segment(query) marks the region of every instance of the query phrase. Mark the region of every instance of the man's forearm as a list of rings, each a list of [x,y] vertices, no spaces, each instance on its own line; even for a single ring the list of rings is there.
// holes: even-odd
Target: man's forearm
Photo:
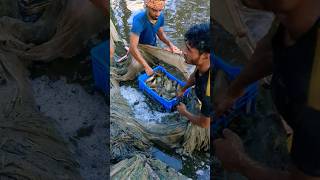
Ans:
[[[171,43],[166,37],[165,35],[162,39],[159,39],[166,44],[166,45],[170,47]]]
[[[240,89],[243,89],[252,83],[262,78],[272,74],[273,58],[272,50],[270,44],[264,44],[266,40],[263,41],[261,46],[258,44],[255,52],[252,56],[250,61],[249,62],[241,72],[237,78],[231,83],[228,94],[229,93],[232,97],[232,95],[236,96],[240,95],[235,92]]]
[[[188,79],[187,83],[186,84],[182,89],[184,91],[185,91],[189,88],[193,86],[195,83],[193,79]]]
[[[172,45],[171,44],[171,43],[167,38],[164,32],[162,30],[158,35],[159,39],[168,46]]]
[[[195,115],[191,113],[188,111],[187,110],[184,114],[184,115],[190,122],[203,128],[209,128],[210,124],[210,121],[206,122],[206,119],[200,116]]]
[[[186,83],[186,85],[181,89],[184,91],[188,90],[187,89],[195,84],[195,72],[193,72],[190,76]]]
[[[252,83],[261,79],[262,78],[272,74],[272,55],[269,55],[269,59],[267,58],[266,58],[262,60],[256,59],[253,61],[249,62],[236,79],[231,83],[230,88],[231,89],[243,89]]]
[[[130,52],[133,57],[141,64],[144,68],[148,66],[148,64],[144,58],[142,56],[140,52],[137,47],[130,47]]]

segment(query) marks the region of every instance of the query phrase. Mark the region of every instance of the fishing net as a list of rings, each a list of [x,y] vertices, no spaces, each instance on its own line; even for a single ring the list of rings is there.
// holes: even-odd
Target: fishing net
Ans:
[[[215,9],[211,13],[211,17],[219,23],[229,32],[236,37],[236,42],[239,46],[239,48],[243,51],[247,58],[251,56],[255,48],[256,44],[261,38],[267,34],[272,24],[274,18],[274,14],[263,11],[248,8],[243,5],[240,0],[214,0],[211,9]]]
[[[209,144],[209,130],[197,127],[194,125],[189,124],[185,118],[178,115],[173,115],[167,118],[166,123],[157,123],[145,124],[134,118],[133,112],[119,92],[119,81],[123,81],[136,78],[139,72],[143,70],[141,66],[134,60],[128,60],[121,70],[114,67],[111,68],[111,93],[110,100],[111,123],[117,118],[117,123],[121,123],[126,127],[130,127],[130,129],[136,129],[137,133],[141,133],[148,140],[159,145],[172,148],[180,146],[182,143],[186,153],[191,153],[195,150],[208,150]],[[140,45],[139,47],[145,59],[153,64],[156,64],[160,62],[164,63],[176,68],[176,71],[180,71],[185,80],[189,76],[189,72],[182,56],[167,51],[160,48],[144,45]],[[194,111],[199,110],[195,107],[198,103],[196,99],[192,99],[190,103],[193,107]],[[118,75],[120,70],[125,75]]]
[[[27,78],[28,76],[26,69],[16,56],[0,50],[0,75],[1,79],[0,92],[1,96],[0,105],[1,109],[0,118],[0,156],[1,160],[0,173],[0,179],[81,179],[78,170],[78,165],[73,159],[72,155],[56,129],[51,119],[42,115],[37,109],[32,94],[32,88]]]
[[[127,60],[115,63],[111,66],[110,73],[110,85],[111,89],[110,94],[111,146],[111,161],[114,165],[111,169],[111,179],[126,179],[129,177],[133,179],[180,179],[179,174],[173,171],[169,175],[167,170],[163,168],[159,168],[159,165],[151,162],[160,162],[147,157],[152,156],[150,151],[155,144],[169,150],[182,149],[182,153],[189,155],[196,151],[205,151],[209,150],[209,129],[204,129],[190,123],[186,119],[179,116],[170,116],[166,122],[161,124],[157,123],[149,124],[142,123],[140,119],[136,118],[133,111],[133,107],[130,106],[125,98],[120,94],[120,81],[126,81],[135,80],[139,74],[144,70],[140,64],[135,60],[130,57]],[[138,48],[145,60],[153,67],[158,64],[163,64],[167,68],[179,73],[181,79],[186,80],[189,76],[193,69],[185,65],[183,57],[160,48],[146,45],[139,45]],[[230,82],[225,73],[219,70],[215,78],[214,95],[220,94],[226,89]],[[189,102],[186,107],[194,113],[199,113],[199,104],[194,94],[192,99],[188,99]],[[119,48],[124,48],[115,43],[116,53]],[[213,97],[214,101],[217,98]],[[158,175],[163,174],[164,176]],[[113,36],[118,37],[118,35]]]
[[[94,35],[105,28],[106,22],[102,13],[98,10],[88,0],[61,0],[51,1],[47,0],[39,1],[22,1],[2,0],[0,4],[0,90],[1,97],[0,103],[0,179],[81,179],[78,170],[79,165],[75,161],[71,153],[55,125],[53,120],[40,113],[35,103],[27,69],[27,65],[34,61],[48,62],[57,58],[66,58],[76,55],[85,45],[88,40]]]
[[[161,62],[176,68],[183,76],[185,80],[189,77],[190,73],[188,70],[187,64],[184,61],[184,60],[183,56],[171,52],[160,48],[148,45],[139,45],[138,47],[142,55],[151,67],[155,65],[159,62]],[[130,58],[128,61],[124,62],[121,68],[115,69],[116,72],[113,77],[114,78],[119,81],[126,81],[135,79],[140,72],[144,71],[144,69],[141,64],[138,63],[134,58]]]
[[[151,179],[155,180],[166,179],[185,180],[190,179],[185,176],[177,172],[173,169],[166,166],[163,162],[149,158],[143,155],[138,154],[129,159],[126,159],[111,167],[111,172],[110,174],[112,179],[122,180],[129,179],[140,179],[144,180]]]
[[[110,20],[110,41],[111,47],[115,47],[115,42],[117,42],[122,41],[122,40],[119,36],[117,32],[116,28],[111,19]]]

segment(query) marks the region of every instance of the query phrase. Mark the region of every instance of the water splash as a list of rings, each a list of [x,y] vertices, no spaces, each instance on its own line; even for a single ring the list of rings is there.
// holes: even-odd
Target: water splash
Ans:
[[[136,89],[128,86],[122,86],[121,85],[120,90],[121,95],[125,98],[128,103],[132,108],[134,115],[134,116],[139,122],[146,123],[160,123],[162,122],[162,118],[172,115],[172,113],[166,113],[154,110],[147,104],[147,97],[143,93]]]

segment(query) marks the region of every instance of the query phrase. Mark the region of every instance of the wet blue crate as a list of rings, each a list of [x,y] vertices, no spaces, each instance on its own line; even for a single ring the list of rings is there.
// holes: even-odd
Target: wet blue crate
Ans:
[[[248,114],[255,111],[254,104],[256,96],[258,89],[258,84],[256,81],[255,83],[251,84],[246,88],[245,93],[242,97],[239,98],[235,103],[233,109],[237,110],[239,109],[243,109],[245,106],[246,114]],[[226,73],[229,80],[233,80],[238,76],[241,71],[242,67],[232,66],[226,63],[220,58],[216,56],[215,56],[214,60],[214,64],[215,68],[219,69],[225,72]]]
[[[93,76],[95,85],[96,88],[102,91],[106,94],[108,93],[109,89],[109,61],[109,41],[104,41],[95,47],[91,49],[91,56],[93,72]]]
[[[237,99],[233,107],[230,111],[230,113],[221,117],[217,119],[214,119],[213,123],[211,125],[211,130],[210,132],[212,133],[211,137],[214,138],[216,137],[220,130],[227,127],[233,119],[235,117],[244,114],[249,115],[247,114],[254,113],[255,111],[255,107],[256,97],[258,90],[258,82],[257,82],[250,84],[245,90],[245,91],[244,95]],[[224,71],[227,75],[230,80],[234,80],[239,74],[241,70],[242,67],[239,67],[231,66],[223,61],[222,59],[216,56],[215,55],[214,64],[216,68]]]
[[[138,81],[139,87],[142,91],[146,93],[152,98],[158,102],[163,106],[166,111],[170,111],[177,105],[178,101],[176,97],[170,100],[168,100],[160,96],[153,90],[144,82],[150,77],[145,73],[138,77]],[[165,70],[166,69],[161,66],[158,66],[153,69],[155,71],[160,71],[164,73],[170,79],[178,82],[181,86],[185,86],[186,83],[178,79]],[[191,88],[188,88],[184,94],[184,96],[188,96]]]

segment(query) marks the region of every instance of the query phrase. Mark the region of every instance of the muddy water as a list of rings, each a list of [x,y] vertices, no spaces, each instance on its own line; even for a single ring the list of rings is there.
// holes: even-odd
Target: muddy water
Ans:
[[[184,47],[184,33],[193,25],[201,23],[209,23],[210,17],[209,19],[210,12],[208,7],[210,3],[208,0],[168,0],[164,12],[165,22],[164,29],[168,38],[180,49]],[[129,37],[133,16],[144,8],[143,0],[132,1],[128,0],[111,0],[112,13],[111,17],[121,37],[122,38],[129,42]],[[128,99],[128,103],[132,105],[133,110],[136,116],[140,119],[150,123],[149,115],[156,119],[151,123],[160,123],[163,116],[171,116],[160,111],[152,105],[152,102],[136,89],[136,86],[129,83],[125,83],[126,85],[121,88],[121,93],[130,94],[134,96]],[[166,150],[159,148],[164,152],[180,161],[181,159],[182,168],[180,172],[193,179],[209,179],[209,170],[208,153],[202,152],[197,152],[193,158],[180,156],[180,155],[174,152],[177,150]],[[158,41],[158,46],[163,47],[167,47],[160,41]],[[133,97],[137,97],[134,101]],[[168,158],[166,162],[170,162]],[[136,85],[136,82],[132,83]]]

